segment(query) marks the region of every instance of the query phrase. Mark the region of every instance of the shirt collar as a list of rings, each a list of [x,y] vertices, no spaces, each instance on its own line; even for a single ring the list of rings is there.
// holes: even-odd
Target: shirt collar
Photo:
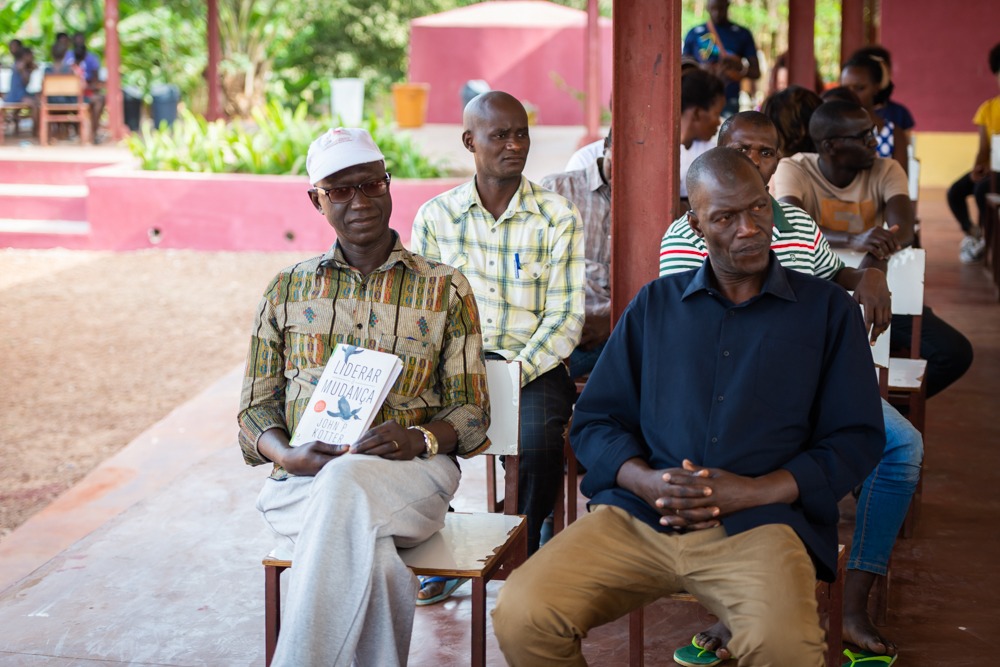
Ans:
[[[601,169],[602,158],[599,157],[590,163],[585,170],[587,181],[587,187],[592,192],[596,192],[606,185],[609,189],[611,185],[605,182]]]
[[[769,293],[779,298],[793,302],[797,300],[794,292],[773,250],[769,254],[769,261],[766,278],[761,290],[761,294]],[[695,272],[682,296],[682,300],[686,300],[690,296],[701,291],[718,294],[717,290],[713,285],[713,279],[714,275],[712,271],[710,257],[706,257],[705,263]]]
[[[522,174],[520,186],[513,196],[505,211],[497,220],[498,222],[509,217],[514,217],[518,212],[523,212],[529,215],[537,215],[541,213],[537,204],[532,183]],[[462,202],[461,211],[467,212],[475,205],[486,210],[480,198],[476,184],[476,179],[474,178],[469,182],[465,200]]]
[[[395,230],[390,229],[394,242],[388,258],[375,272],[381,272],[389,270],[396,264],[401,262],[409,269],[416,271],[420,268],[415,255],[407,250],[402,244],[398,234]],[[344,258],[343,251],[338,242],[335,242],[323,256],[317,267],[317,274],[328,268],[335,268],[345,270],[355,270]]]
[[[789,223],[779,202],[774,198],[770,196],[772,208],[774,226],[782,233],[789,233],[794,231],[794,227]]]

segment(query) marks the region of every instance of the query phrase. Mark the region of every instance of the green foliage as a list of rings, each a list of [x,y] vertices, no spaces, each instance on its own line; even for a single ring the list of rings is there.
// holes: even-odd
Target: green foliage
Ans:
[[[389,117],[380,121],[375,115],[368,117],[364,125],[385,157],[387,170],[398,178],[434,178],[446,176],[446,169],[439,163],[431,160],[425,156],[409,134],[400,132],[392,126]]]
[[[309,19],[283,50],[274,51],[274,68],[277,73],[271,93],[284,95],[286,99],[304,99],[314,104],[325,104],[329,97],[329,78],[357,77],[365,80],[366,98],[370,101],[388,97],[392,83],[406,80],[410,19],[473,4],[476,0],[383,0],[377,3],[366,0],[304,0],[300,6]]]
[[[206,36],[204,26],[204,3],[171,2],[169,6],[132,0],[122,7],[122,16],[119,23],[121,47],[123,85],[133,86],[143,92],[147,103],[151,101],[148,94],[154,84],[171,83],[177,85],[181,92],[181,98],[194,108],[203,108],[204,104],[190,104],[197,93],[203,93],[205,85],[203,73],[207,63]],[[144,9],[143,4],[155,5]]]
[[[252,112],[252,122],[242,123],[209,122],[203,117],[184,109],[179,110],[179,120],[169,129],[164,125],[156,132],[147,123],[141,132],[130,136],[127,143],[130,151],[139,158],[143,169],[164,171],[293,175],[305,175],[305,161],[309,145],[326,124],[307,120],[307,106],[302,102],[293,111],[273,102]],[[424,157],[409,136],[395,131],[388,122],[371,117],[365,124],[387,159],[387,169],[399,178],[429,178],[443,176],[444,168]]]

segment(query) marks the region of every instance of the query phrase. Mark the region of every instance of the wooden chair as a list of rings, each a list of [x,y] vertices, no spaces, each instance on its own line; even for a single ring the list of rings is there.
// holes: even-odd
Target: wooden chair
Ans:
[[[907,169],[909,196],[912,204],[914,216],[914,240],[913,247],[920,248],[921,246],[920,234],[921,222],[918,215],[918,207],[920,182],[921,164],[920,160],[915,157],[913,143],[911,142],[908,149],[908,171]]]
[[[569,439],[569,434],[572,424],[572,417],[564,431],[564,445],[565,473],[564,482],[557,497],[553,515],[553,535],[559,533],[562,529],[575,521],[578,513],[577,500],[579,489],[578,463]],[[577,399],[581,395],[588,376],[575,380],[576,393]]]
[[[847,555],[844,545],[839,545],[838,551],[836,579],[833,583],[817,581],[816,592],[820,617],[827,617],[827,640],[826,667],[837,667],[841,666],[842,650],[843,585]],[[644,667],[644,608],[640,607],[629,614],[629,667]],[[685,592],[681,592],[668,596],[672,600],[682,602],[698,602],[697,597]]]
[[[10,123],[12,127],[12,134],[17,135],[19,128],[20,120],[26,117],[30,119],[34,106],[31,102],[21,102],[13,103],[0,100],[0,145],[5,139],[6,124]]]
[[[895,405],[906,405],[907,417],[923,437],[925,431],[926,387],[926,360],[920,358],[920,340],[924,295],[924,280],[926,257],[924,249],[908,248],[894,254],[888,262],[887,279],[892,298],[892,311],[894,315],[912,315],[910,354],[908,358],[890,357],[888,372],[888,400]],[[918,523],[922,497],[922,475],[920,476],[903,529],[903,537],[912,537]]]
[[[39,103],[39,141],[42,146],[48,145],[50,123],[61,123],[78,124],[82,144],[91,143],[91,119],[90,108],[84,97],[84,82],[76,74],[46,74],[43,80]],[[53,103],[49,101],[50,97],[61,97],[76,98],[73,103]]]
[[[876,340],[876,344],[871,348],[881,397],[887,400],[889,391],[889,368],[891,360],[889,343],[891,331],[891,326]],[[885,625],[887,621],[889,594],[892,572],[890,553],[886,574],[876,578],[873,603],[874,609],[874,622],[879,625]],[[914,513],[912,500],[907,519]],[[906,525],[905,521],[901,532],[906,533]]]
[[[492,443],[487,452],[490,456],[505,455],[507,464],[505,476],[506,497],[505,514],[449,512],[445,518],[445,528],[420,545],[399,551],[402,560],[417,575],[458,577],[472,579],[472,637],[471,664],[475,667],[486,667],[486,584],[493,579],[502,579],[527,558],[526,517],[513,514],[516,508],[519,435],[520,363],[497,360],[487,360],[488,385],[491,399],[491,426],[487,434]],[[265,571],[265,665],[271,665],[280,629],[281,611],[280,574],[292,566],[291,556],[271,553],[262,560]]]

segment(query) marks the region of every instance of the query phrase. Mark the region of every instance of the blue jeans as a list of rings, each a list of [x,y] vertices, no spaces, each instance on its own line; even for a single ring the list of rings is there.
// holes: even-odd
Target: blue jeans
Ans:
[[[918,430],[894,408],[882,399],[886,438],[882,459],[864,482],[857,504],[856,524],[850,556],[847,568],[885,575],[893,546],[906,515],[919,478],[923,454],[923,442]]]

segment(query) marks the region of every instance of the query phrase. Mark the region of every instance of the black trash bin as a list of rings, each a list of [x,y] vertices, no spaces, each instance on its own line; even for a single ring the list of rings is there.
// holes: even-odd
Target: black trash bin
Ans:
[[[483,80],[468,80],[463,86],[461,90],[462,109],[463,113],[465,108],[472,99],[481,94],[491,90],[489,84]]]
[[[161,123],[165,121],[171,127],[177,116],[177,107],[179,100],[179,88],[173,84],[157,84],[151,87],[152,100],[151,111],[153,122],[155,127],[159,128]]]
[[[122,90],[124,103],[124,122],[129,129],[134,132],[138,132],[140,128],[141,112],[143,97],[142,91],[134,86],[124,86]]]

